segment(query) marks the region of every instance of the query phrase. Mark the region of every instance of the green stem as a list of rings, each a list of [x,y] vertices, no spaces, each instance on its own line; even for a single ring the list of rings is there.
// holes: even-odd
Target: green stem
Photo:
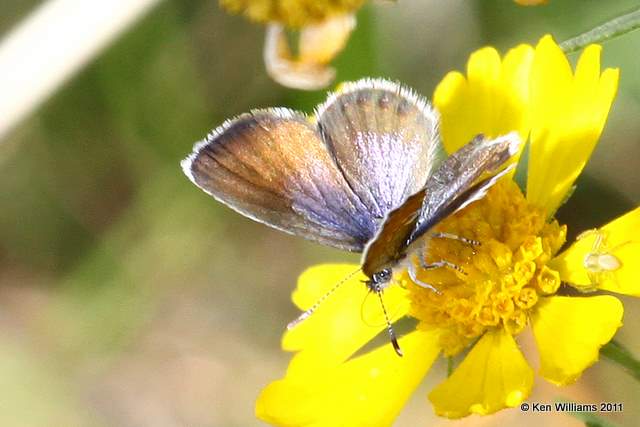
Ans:
[[[640,28],[640,8],[626,14],[613,19],[591,30],[565,41],[560,44],[561,49],[566,53],[574,52],[584,48],[588,45],[594,43],[600,43],[633,31]]]
[[[630,352],[619,343],[613,340],[601,348],[601,354],[611,361],[621,366],[636,379],[640,381],[640,361],[633,356]]]
[[[455,366],[454,365],[454,361],[452,356],[448,356],[447,359],[447,377],[450,377],[452,374]]]

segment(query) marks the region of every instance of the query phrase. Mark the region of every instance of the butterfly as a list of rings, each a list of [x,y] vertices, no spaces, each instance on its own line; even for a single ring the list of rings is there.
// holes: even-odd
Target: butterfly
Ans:
[[[381,292],[391,281],[395,269],[408,268],[415,282],[431,288],[416,278],[412,263],[407,261],[420,243],[420,239],[443,219],[484,196],[489,188],[515,166],[507,164],[520,150],[521,141],[515,132],[492,140],[479,135],[454,153],[445,158],[438,131],[439,115],[426,100],[404,86],[382,79],[364,79],[342,85],[338,92],[329,95],[326,101],[317,107],[313,116],[283,108],[253,110],[225,122],[194,146],[193,152],[181,162],[185,175],[203,191],[243,215],[277,229],[326,245],[349,251],[363,253],[361,270],[367,277],[366,286],[381,298]],[[401,352],[385,311],[389,335],[397,354]],[[291,324],[295,324],[309,316],[317,308],[318,302]]]

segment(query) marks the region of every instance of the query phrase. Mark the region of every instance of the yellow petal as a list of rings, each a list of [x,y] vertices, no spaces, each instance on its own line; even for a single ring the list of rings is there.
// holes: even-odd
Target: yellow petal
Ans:
[[[307,90],[316,90],[327,86],[335,76],[335,70],[328,65],[344,48],[356,24],[355,16],[349,14],[332,17],[321,22],[304,26],[300,32],[297,56],[292,55],[284,27],[279,24],[270,24],[267,28],[264,52],[264,59],[266,68],[270,76],[279,83],[288,87]]]
[[[566,56],[550,36],[544,36],[536,47],[531,74],[531,136],[527,188],[527,200],[543,208],[551,217],[564,200],[590,156],[602,131],[617,89],[618,77],[618,70],[607,69],[600,75],[600,46],[592,45],[586,48],[580,58],[574,76]]]
[[[326,427],[343,426],[364,426],[379,427],[391,424],[433,363],[439,353],[438,336],[436,332],[415,331],[399,339],[405,355],[401,358],[397,356],[390,345],[383,346],[371,352],[348,361],[330,370],[320,373],[312,368],[297,375],[288,374],[284,379],[273,382],[263,390],[256,404],[256,414],[259,419],[278,426],[303,426]]]
[[[433,101],[434,105],[441,115],[440,126],[440,131],[445,149],[448,153],[452,153],[469,141],[472,134],[477,132],[478,125],[472,122],[469,122],[471,114],[470,108],[465,104],[464,100],[472,101],[467,99],[468,86],[465,77],[457,71],[453,71],[448,73],[436,88],[433,97]],[[461,122],[465,124],[469,123],[469,126],[460,126]]]
[[[460,365],[449,378],[439,385],[429,394],[429,398],[433,404],[437,415],[453,418],[463,417],[471,413],[483,414],[490,414],[506,407],[514,407],[526,399],[531,390],[533,382],[533,372],[524,358],[512,336],[507,333],[502,329],[489,331],[478,341]]]
[[[533,58],[533,47],[526,45],[521,45],[509,51],[502,61],[497,51],[489,47],[478,50],[470,56],[467,66],[467,79],[458,72],[449,72],[436,88],[433,98],[435,106],[441,114],[441,131],[445,148],[450,154],[481,133],[489,137],[496,137],[514,131],[518,131],[522,139],[526,140],[529,131],[527,113],[527,107],[529,92],[529,74]]]
[[[562,385],[574,382],[584,370],[598,360],[600,347],[610,341],[622,323],[623,307],[621,302],[613,296],[603,295],[591,297],[563,297],[557,296],[541,299],[532,317],[532,327],[538,347],[541,361],[540,375],[554,384]]]
[[[299,45],[299,61],[306,63],[327,64],[333,60],[345,47],[351,33],[355,29],[356,23],[355,15],[350,14],[345,14],[332,17],[322,22],[309,25],[304,27],[300,32]]]
[[[385,328],[384,316],[379,304],[364,304],[369,291],[361,281],[366,278],[359,272],[345,282],[321,304],[312,316],[285,333],[282,343],[284,350],[301,352],[296,356],[294,365],[302,365],[301,369],[310,364],[336,365],[344,361]],[[319,300],[323,295],[341,281],[358,269],[357,265],[344,264],[340,265],[320,265],[309,268],[299,278],[297,287],[292,296],[294,302],[301,310],[306,310]],[[409,304],[405,290],[395,284],[385,290],[383,298],[392,321],[404,316],[408,312]]]
[[[585,233],[569,248],[550,261],[549,266],[560,273],[560,279],[581,289],[600,289],[629,295],[640,296],[640,236],[640,208],[636,208],[599,229]]]
[[[284,86],[304,90],[313,90],[320,89],[327,86],[335,77],[335,70],[324,63],[312,62],[306,62],[294,59],[291,53],[284,27],[280,24],[270,24],[267,28],[265,36],[265,41],[263,57],[267,72],[275,81]]]

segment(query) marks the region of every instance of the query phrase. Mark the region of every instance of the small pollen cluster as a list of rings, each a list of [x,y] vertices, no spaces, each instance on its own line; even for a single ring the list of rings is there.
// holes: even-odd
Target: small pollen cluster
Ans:
[[[220,6],[232,13],[245,15],[254,22],[269,23],[275,22],[280,23],[290,28],[297,28],[322,21],[329,17],[352,12],[361,7],[365,0],[220,0]]]
[[[442,222],[435,231],[478,241],[481,245],[473,246],[455,239],[440,237],[431,237],[426,240],[422,260],[426,266],[443,260],[458,266],[463,271],[447,268],[426,269],[418,267],[418,279],[435,287],[439,294],[417,285],[406,278],[411,300],[411,315],[420,321],[420,328],[441,330],[441,345],[446,355],[455,355],[490,328],[503,328],[512,335],[517,334],[527,325],[529,312],[542,296],[555,293],[560,285],[559,273],[545,265],[564,243],[566,238],[566,226],[560,226],[557,221],[547,222],[542,211],[529,204],[516,184],[510,180],[501,180],[484,198]]]

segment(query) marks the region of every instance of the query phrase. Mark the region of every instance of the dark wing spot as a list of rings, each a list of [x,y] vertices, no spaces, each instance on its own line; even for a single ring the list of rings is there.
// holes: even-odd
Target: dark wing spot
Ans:
[[[363,91],[359,92],[356,98],[356,103],[361,106],[362,106],[368,103],[370,98],[370,92],[366,91]]]
[[[410,112],[412,110],[413,106],[406,99],[402,99],[398,104],[397,111],[398,114],[403,116]]]
[[[389,107],[391,101],[388,93],[387,92],[383,92],[380,97],[378,101],[379,108],[386,109]]]

